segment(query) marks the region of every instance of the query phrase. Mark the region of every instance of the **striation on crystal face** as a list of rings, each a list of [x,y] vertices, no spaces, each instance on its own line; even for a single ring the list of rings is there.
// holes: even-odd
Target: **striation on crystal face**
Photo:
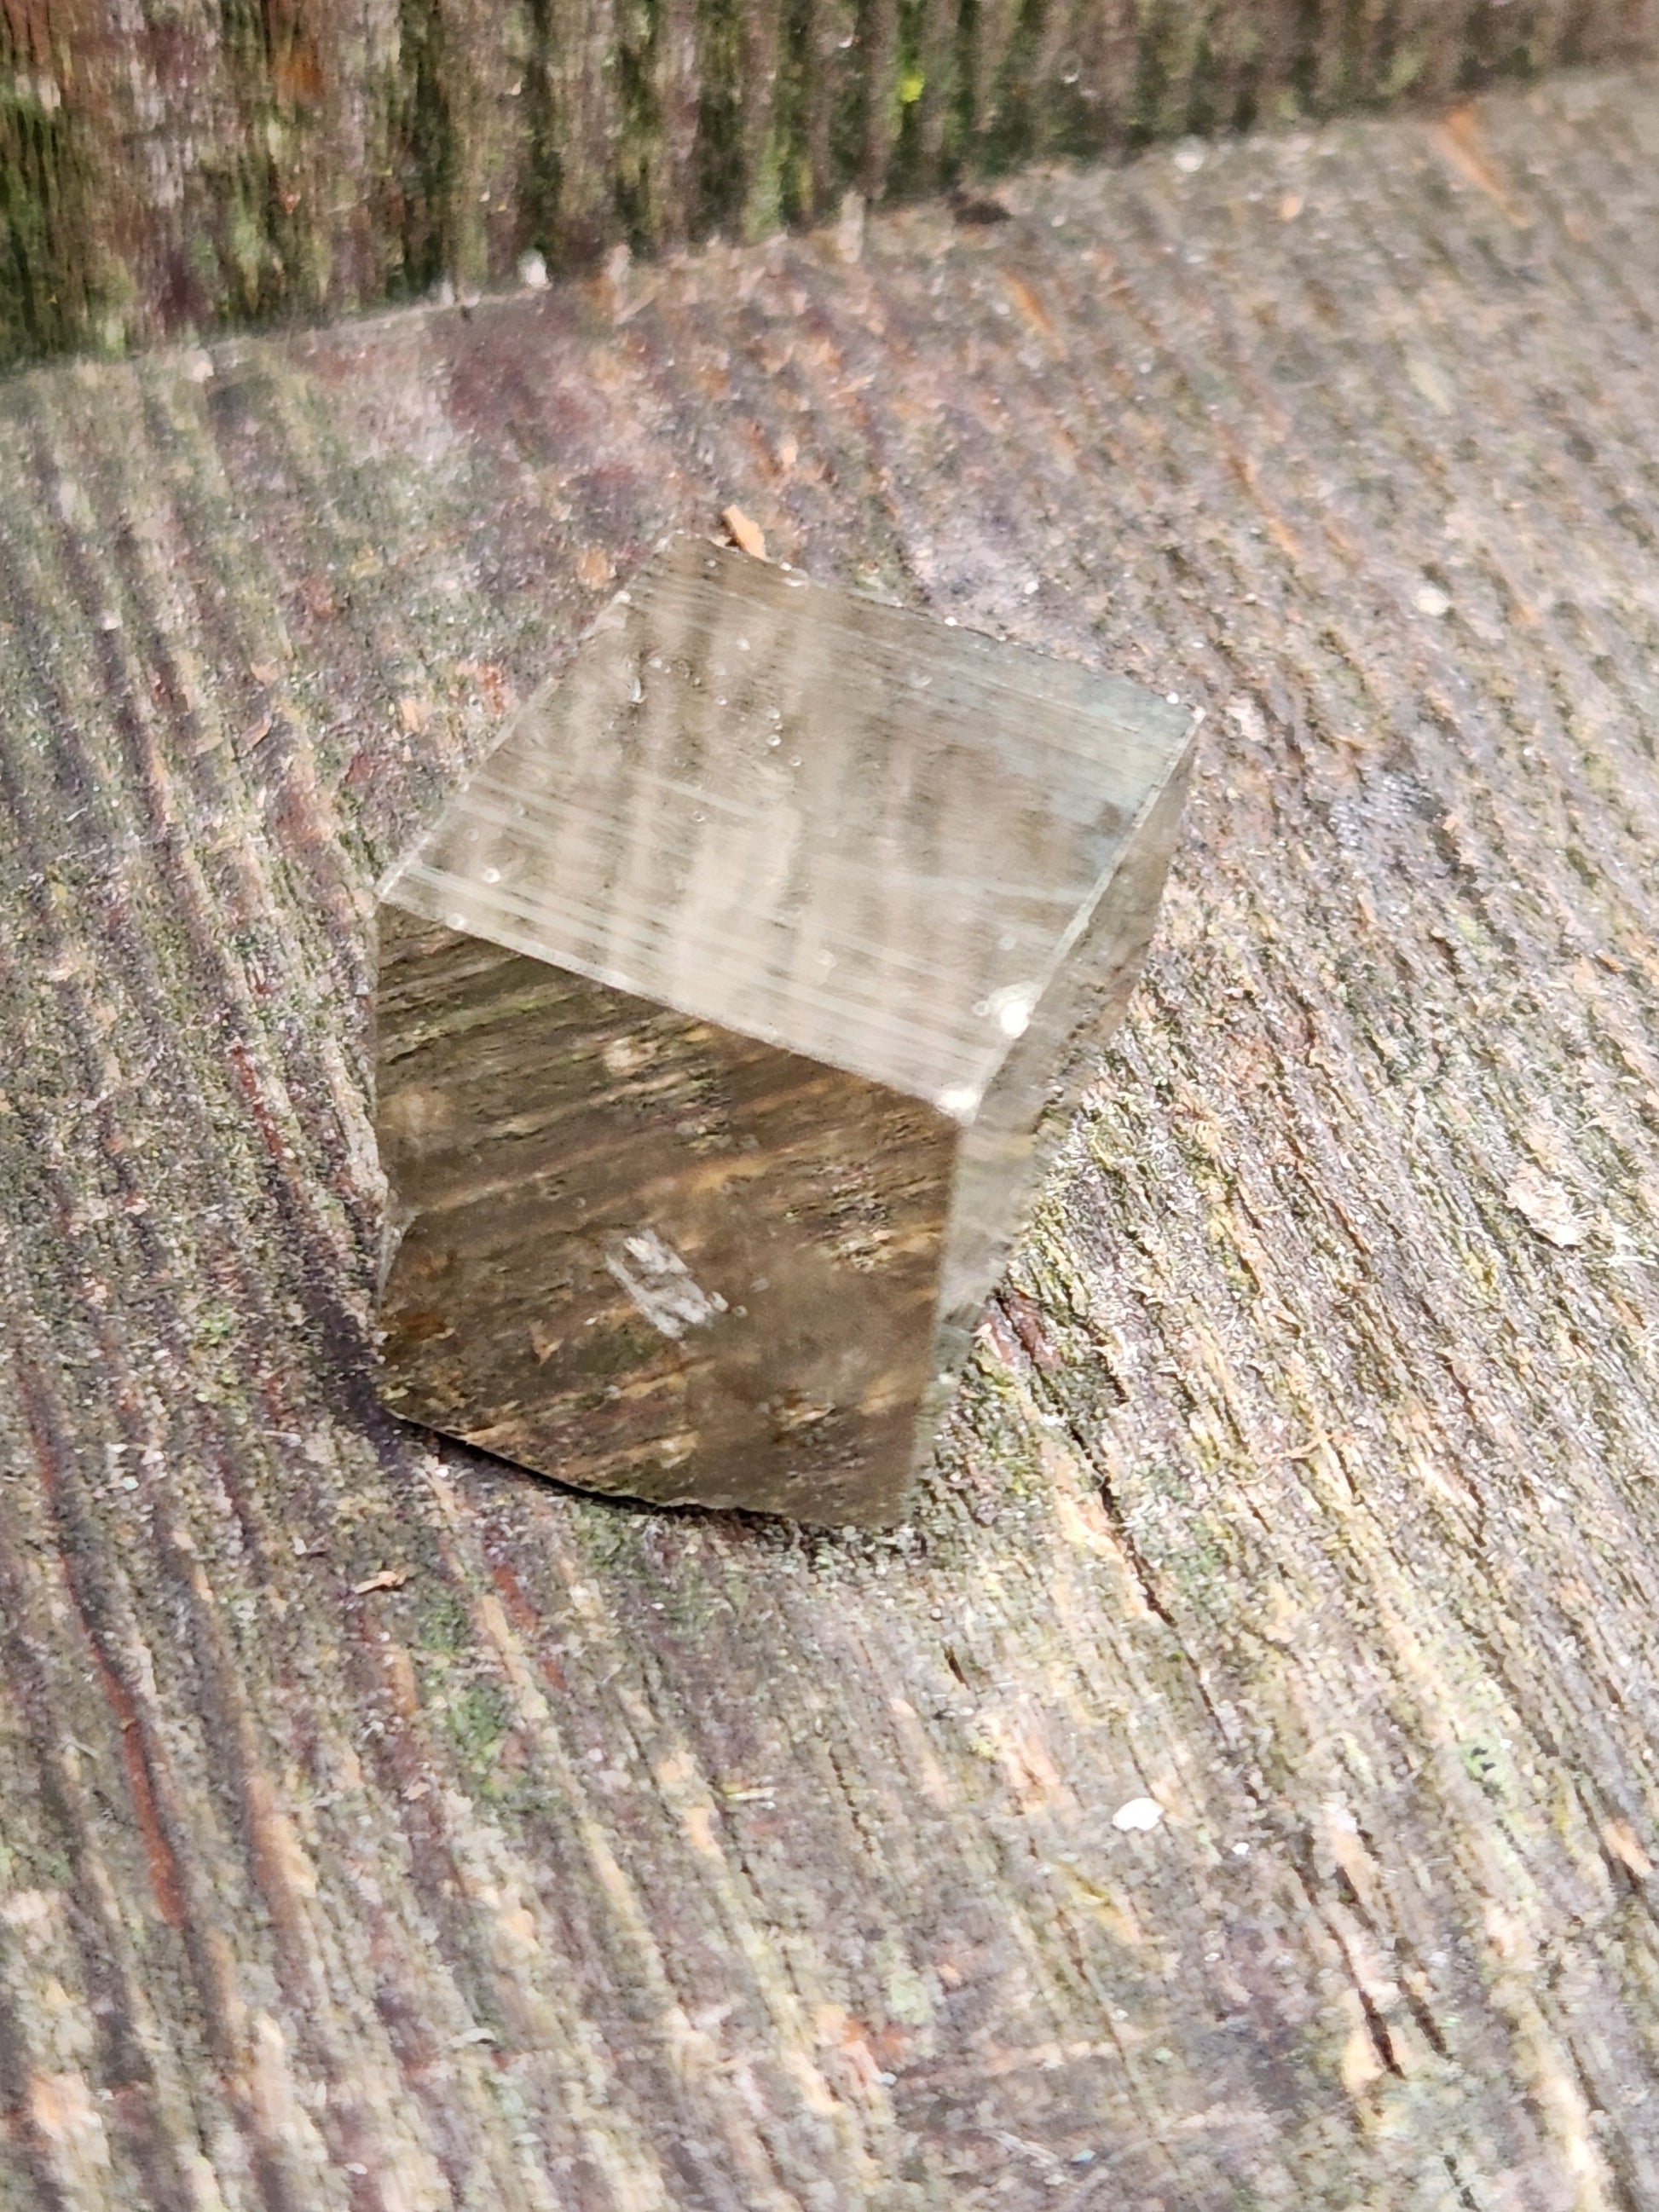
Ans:
[[[1122,1011],[1151,935],[1190,765],[1196,716],[1138,688],[685,538],[671,540],[603,613],[562,672],[538,692],[380,892],[376,1128],[389,1191],[380,1288],[384,1401],[392,1411],[573,1485],[665,1503],[750,1507],[828,1524],[893,1522],[1069,1106]]]

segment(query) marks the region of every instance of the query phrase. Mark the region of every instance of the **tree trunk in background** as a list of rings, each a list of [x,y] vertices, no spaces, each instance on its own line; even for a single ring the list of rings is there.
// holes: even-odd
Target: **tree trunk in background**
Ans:
[[[118,351],[164,334],[337,311],[509,278],[532,249],[553,269],[583,264],[617,240],[648,251],[717,230],[749,235],[821,213],[849,187],[878,199],[994,173],[1030,156],[1105,155],[1167,133],[1248,127],[1258,119],[1459,93],[1555,64],[1620,58],[1653,46],[1656,0],[0,0],[0,362],[68,347]]]

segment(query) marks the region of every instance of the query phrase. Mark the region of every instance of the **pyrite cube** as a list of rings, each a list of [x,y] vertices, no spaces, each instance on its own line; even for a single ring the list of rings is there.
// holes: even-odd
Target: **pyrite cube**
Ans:
[[[380,1294],[384,1401],[395,1412],[570,1484],[662,1502],[748,1507],[831,1524],[893,1522],[1066,1110],[1122,1010],[1150,936],[1189,769],[1195,715],[1133,686],[686,538],[672,540],[604,612],[562,673],[537,693],[380,893],[376,1127],[389,1192]]]

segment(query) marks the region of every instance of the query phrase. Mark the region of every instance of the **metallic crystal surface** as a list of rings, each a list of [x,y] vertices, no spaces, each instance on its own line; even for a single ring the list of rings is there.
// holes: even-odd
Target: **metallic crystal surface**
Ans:
[[[381,1289],[385,1401],[394,1411],[571,1484],[661,1501],[748,1507],[832,1524],[892,1522],[1069,1106],[1121,1014],[1151,934],[1190,764],[1194,715],[1139,688],[683,538],[634,578],[380,891],[377,1130],[389,1191]]]

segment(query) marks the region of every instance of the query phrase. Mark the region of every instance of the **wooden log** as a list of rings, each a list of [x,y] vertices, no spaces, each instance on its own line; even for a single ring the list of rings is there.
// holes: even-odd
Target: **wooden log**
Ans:
[[[0,391],[0,2205],[8,2212],[885,2208],[1642,2208],[1659,2203],[1654,1555],[1659,1188],[1655,782],[1659,88],[1590,76],[1482,103],[1446,126],[1396,118],[1011,183],[1000,225],[928,207],[872,220],[854,265],[824,236],[705,252],[539,297],[23,375]],[[366,1113],[367,920],[372,881],[643,547],[737,501],[784,557],[1207,702],[1194,801],[1149,973],[979,1347],[963,1408],[908,1529],[856,1540],[578,1498],[405,1430],[375,1407],[367,1330],[380,1203]]]
[[[1551,67],[1650,54],[1659,39],[1659,0],[1407,0],[1387,8],[1278,0],[6,0],[0,7],[0,364],[68,347],[117,353],[164,336],[356,309],[432,292],[517,284],[521,269],[582,267],[617,245],[644,252],[720,232],[739,237],[827,216],[848,189],[876,200],[997,174],[1024,159],[1116,155],[1161,136],[1455,95]]]

